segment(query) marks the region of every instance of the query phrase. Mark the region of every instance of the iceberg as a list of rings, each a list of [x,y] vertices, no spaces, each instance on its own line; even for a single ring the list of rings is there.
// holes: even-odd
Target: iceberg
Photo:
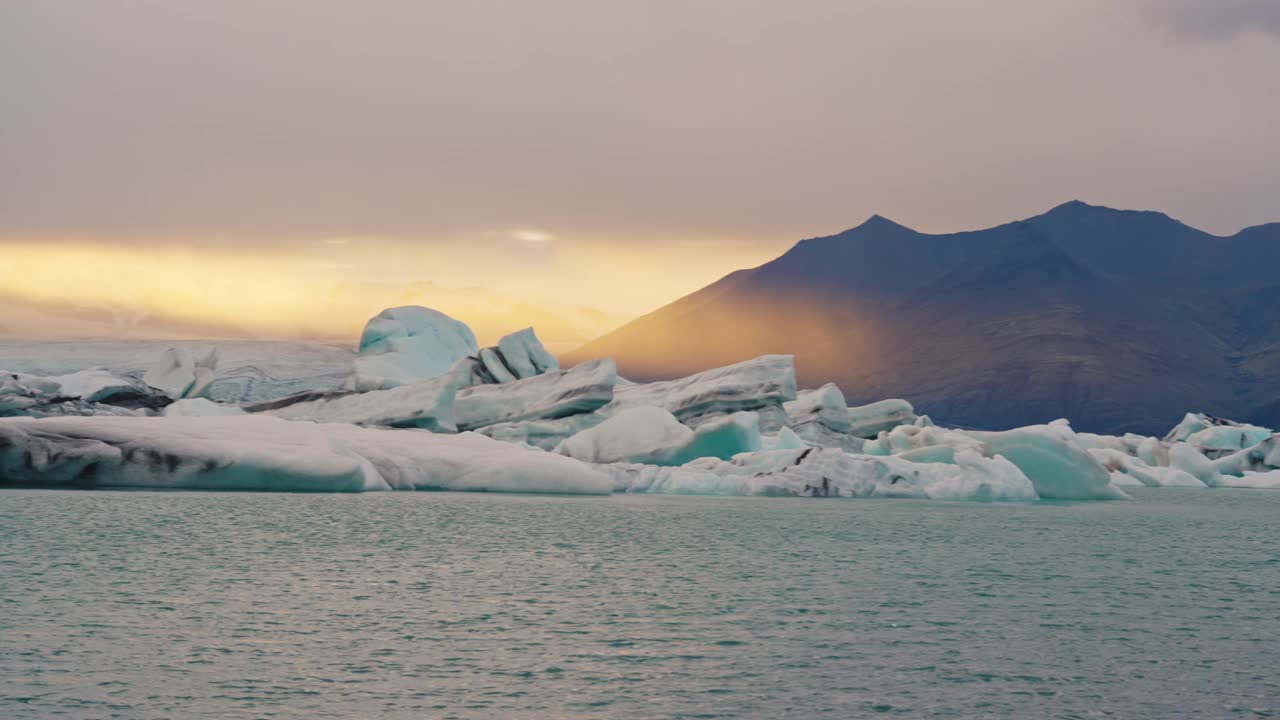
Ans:
[[[1168,466],[1182,471],[1195,478],[1207,487],[1218,487],[1222,485],[1222,476],[1216,464],[1193,447],[1184,442],[1175,442],[1168,446],[1167,450]]]
[[[0,371],[0,416],[22,416],[45,417],[51,416],[134,415],[163,407],[173,401],[132,378],[121,377],[99,368],[95,368],[58,376],[44,376]]]
[[[609,478],[587,465],[565,457],[493,440],[476,434],[442,435],[420,430],[400,430],[290,421],[266,416],[239,417],[162,417],[0,418],[0,480],[7,485],[90,488],[147,488],[294,492],[354,492],[384,490],[441,490],[509,492],[607,494],[613,486]]]
[[[828,383],[816,389],[798,391],[794,400],[783,402],[788,421],[787,425],[794,430],[800,426],[817,423],[837,432],[847,432],[851,425],[849,409],[843,394],[835,383]]]
[[[1110,474],[1114,484],[1137,485],[1152,487],[1206,487],[1206,483],[1186,471],[1173,467],[1150,466],[1137,458],[1117,450],[1104,448],[1089,450]],[[1116,477],[1117,473],[1131,479]]]
[[[606,418],[596,413],[581,413],[549,420],[530,420],[498,423],[478,428],[474,432],[502,441],[527,445],[544,450],[551,451],[563,441],[568,438],[603,422]]]
[[[176,399],[201,397],[215,380],[219,358],[219,352],[216,346],[199,359],[195,358],[189,349],[182,347],[168,348],[159,362],[146,371],[142,379],[145,384],[162,392],[171,398]]]
[[[1195,432],[1186,438],[1185,442],[1207,454],[1237,451],[1255,446],[1272,435],[1271,429],[1252,425],[1239,424],[1241,425],[1218,425]]]
[[[240,416],[248,414],[242,407],[232,404],[214,402],[206,398],[191,398],[178,400],[164,408],[160,415],[167,417],[176,417]]]
[[[787,417],[786,426],[811,446],[820,447],[837,447],[853,453],[862,452],[865,440],[851,433],[850,412],[843,394],[835,384],[829,383],[817,389],[799,391],[795,400],[785,402],[783,406]]]
[[[949,500],[1124,499],[1123,486],[1280,488],[1280,437],[1269,429],[1191,412],[1164,438],[1075,433],[1066,420],[1003,431],[975,431],[938,426],[901,398],[851,408],[836,384],[797,391],[793,357],[771,354],[673,380],[637,384],[618,377],[613,360],[594,360],[563,370],[529,327],[506,335],[491,347],[479,348],[468,326],[432,309],[410,306],[386,309],[367,323],[354,361],[349,349],[306,347],[301,356],[248,355],[228,344],[237,366],[218,376],[219,347],[198,358],[187,348],[170,347],[153,367],[133,348],[129,368],[79,370],[60,359],[37,374],[0,372],[0,416],[16,416],[0,423],[0,483],[47,486],[349,491],[392,489],[451,489],[542,492],[604,492],[831,497],[910,497]]]
[[[1092,455],[1072,439],[1069,427],[1049,426],[1035,426],[1000,432],[974,432],[970,434],[986,443],[987,456],[1002,456],[1016,466],[1031,480],[1038,496],[1048,499],[1079,500],[1102,499],[1130,499],[1127,495],[1112,483],[1109,471]]]
[[[597,360],[583,363],[568,370],[554,370],[531,377],[494,385],[477,385],[458,390],[455,403],[457,427],[462,430],[472,430],[495,424],[535,420],[549,420],[597,410],[607,405],[613,399],[616,380],[616,368],[612,360]]]
[[[619,384],[615,389],[613,401],[599,411],[608,417],[638,406],[653,406],[662,408],[673,414],[681,423],[694,427],[710,419],[740,411],[760,411],[760,427],[763,432],[774,432],[786,421],[782,403],[796,398],[794,358],[788,355],[765,355],[746,361],[674,380],[646,383]]]
[[[1223,487],[1276,490],[1280,490],[1280,469],[1262,472],[1245,472],[1237,477],[1228,477],[1223,479]]]
[[[128,395],[146,394],[145,388],[131,378],[120,377],[100,368],[95,368],[64,375],[47,378],[40,384],[51,383],[57,386],[52,392],[60,396],[80,399],[90,402],[103,402],[113,398]]]
[[[533,377],[551,371],[560,369],[559,362],[542,345],[531,327],[503,336],[497,345],[480,349],[476,354],[468,357],[469,375],[468,385],[499,384]]]
[[[611,463],[618,462],[654,465],[680,465],[704,457],[727,459],[739,453],[760,450],[761,444],[757,415],[747,411],[704,423],[695,430],[680,423],[669,411],[653,406],[639,406],[622,412],[563,441],[556,449],[557,453],[590,463]]]
[[[1220,426],[1234,427],[1240,425],[1234,421],[1201,413],[1186,413],[1185,417],[1163,438],[1167,442],[1186,442],[1192,435],[1207,429]]]
[[[1074,500],[1097,499],[1128,499],[1111,481],[1111,475],[1106,467],[1077,441],[1069,425],[1059,422],[1054,424],[1028,427],[998,432],[964,431],[931,426],[899,425],[866,444],[864,452],[879,457],[903,457],[916,462],[950,463],[961,453],[972,453],[988,458],[1003,457],[1017,467],[1033,484],[1036,492],[1041,498]]]
[[[517,379],[516,375],[511,371],[498,355],[494,348],[482,348],[478,354],[478,363],[476,367],[476,374],[485,379],[484,382],[495,384],[509,382]]]
[[[1250,447],[1220,457],[1211,461],[1218,473],[1222,476],[1242,477],[1249,472],[1266,472],[1280,468],[1280,435],[1272,435],[1264,440]],[[1229,478],[1223,477],[1223,483],[1229,482]]]
[[[780,450],[738,454],[728,461],[706,458],[676,468],[620,463],[596,466],[613,478],[615,492],[639,493],[884,498],[925,498],[954,500],[1033,501],[1038,498],[1030,481],[1011,463],[1002,459],[989,459],[972,452],[960,452],[957,464],[915,463],[898,458],[855,455],[832,448],[809,448],[798,450]]]
[[[789,428],[783,427],[773,434],[762,434],[760,450],[802,449],[814,446],[800,437]]]
[[[477,354],[479,349],[474,334],[467,325],[438,311],[418,306],[404,306],[384,310],[368,321],[363,331],[354,363],[354,373],[349,382],[350,389],[361,391],[388,389],[440,376],[451,370],[460,360]]]
[[[285,399],[245,407],[252,412],[262,412],[288,420],[302,420],[323,423],[347,423],[366,426],[383,426],[395,428],[416,428],[445,433],[456,432],[455,409],[456,392],[465,380],[460,367],[432,380],[420,381],[387,389],[356,393],[337,392],[327,393],[307,393],[296,397],[297,402],[289,402]]]
[[[971,449],[981,452],[986,452],[982,441],[966,432],[933,426],[899,425],[888,431],[881,431],[875,439],[866,441],[863,447],[863,453],[882,456],[905,453],[929,448],[944,447],[955,449]]]
[[[911,404],[903,399],[888,399],[862,406],[848,408],[849,422],[849,432],[855,436],[865,438],[876,438],[880,432],[889,431],[900,425],[910,425],[916,421],[917,417]]]
[[[509,334],[501,338],[497,346],[498,353],[517,378],[526,378],[561,368],[558,360],[546,350],[537,337],[533,328],[529,327]]]

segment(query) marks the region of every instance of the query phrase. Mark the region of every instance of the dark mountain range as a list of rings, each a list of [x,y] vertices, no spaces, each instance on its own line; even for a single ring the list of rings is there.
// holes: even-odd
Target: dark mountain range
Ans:
[[[980,231],[936,235],[917,232],[879,216],[838,235],[801,241],[779,258],[753,269],[741,270],[594,341],[564,359],[615,356],[622,374],[639,379],[669,377],[766,353],[795,353],[802,386],[837,381],[851,404],[902,396],[943,423],[995,428],[1069,417],[1077,429],[1105,432],[1164,432],[1190,410],[1280,425],[1280,223],[1249,228],[1229,238],[1210,235],[1159,213],[1115,210],[1072,201],[1036,217]]]

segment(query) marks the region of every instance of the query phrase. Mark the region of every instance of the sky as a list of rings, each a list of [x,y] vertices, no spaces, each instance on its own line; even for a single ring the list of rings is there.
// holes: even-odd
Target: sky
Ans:
[[[41,0],[0,3],[0,302],[52,308],[107,307],[121,317],[155,316],[253,328],[264,334],[347,332],[407,285],[479,289],[530,304],[599,308],[613,322],[656,308],[737,268],[762,264],[802,238],[837,233],[877,213],[924,231],[969,230],[1032,215],[1072,198],[1117,207],[1160,210],[1219,235],[1280,218],[1280,2],[1263,0],[647,0],[638,3],[603,0],[271,0]]]

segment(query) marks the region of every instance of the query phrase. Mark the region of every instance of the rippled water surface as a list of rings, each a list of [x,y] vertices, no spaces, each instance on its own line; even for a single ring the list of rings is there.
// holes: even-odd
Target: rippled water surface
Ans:
[[[149,718],[597,718],[848,718],[884,713],[910,717],[1266,717],[1280,715],[1280,491],[1140,490],[1132,503],[989,505],[934,502],[614,497],[588,498],[409,493],[322,495],[0,491],[0,718]]]

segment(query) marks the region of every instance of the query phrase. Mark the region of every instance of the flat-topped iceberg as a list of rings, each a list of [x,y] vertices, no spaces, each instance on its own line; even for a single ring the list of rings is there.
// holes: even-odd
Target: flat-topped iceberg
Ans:
[[[910,402],[900,399],[888,399],[862,406],[849,408],[849,433],[857,437],[874,438],[881,432],[888,431],[898,426],[913,424],[918,419]]]
[[[445,490],[547,493],[608,494],[612,483],[605,475],[578,461],[473,434],[445,435],[425,431],[365,428],[347,424],[319,424],[252,415],[243,417],[87,418],[0,418],[0,479],[9,485],[91,488],[149,488],[307,492],[355,492],[377,490]]]
[[[613,401],[600,411],[605,415],[613,415],[637,406],[653,406],[665,409],[683,423],[693,427],[712,418],[740,411],[758,411],[762,413],[761,426],[765,431],[777,430],[770,426],[776,418],[785,421],[783,403],[796,398],[796,383],[793,357],[788,355],[766,355],[753,359],[674,380],[646,383],[619,384],[615,389]]]
[[[286,419],[330,423],[348,423],[357,425],[399,428],[417,428],[440,432],[455,432],[457,428],[455,417],[455,400],[457,391],[464,381],[460,368],[433,379],[415,382],[397,387],[358,393],[344,392],[306,393],[296,397],[244,406],[250,412],[260,412]]]
[[[567,370],[555,370],[531,377],[499,384],[471,386],[458,391],[455,403],[457,427],[464,431],[501,423],[509,423],[532,420],[549,420],[597,410],[609,404],[613,398],[617,374],[613,360],[597,360],[584,363]]]

